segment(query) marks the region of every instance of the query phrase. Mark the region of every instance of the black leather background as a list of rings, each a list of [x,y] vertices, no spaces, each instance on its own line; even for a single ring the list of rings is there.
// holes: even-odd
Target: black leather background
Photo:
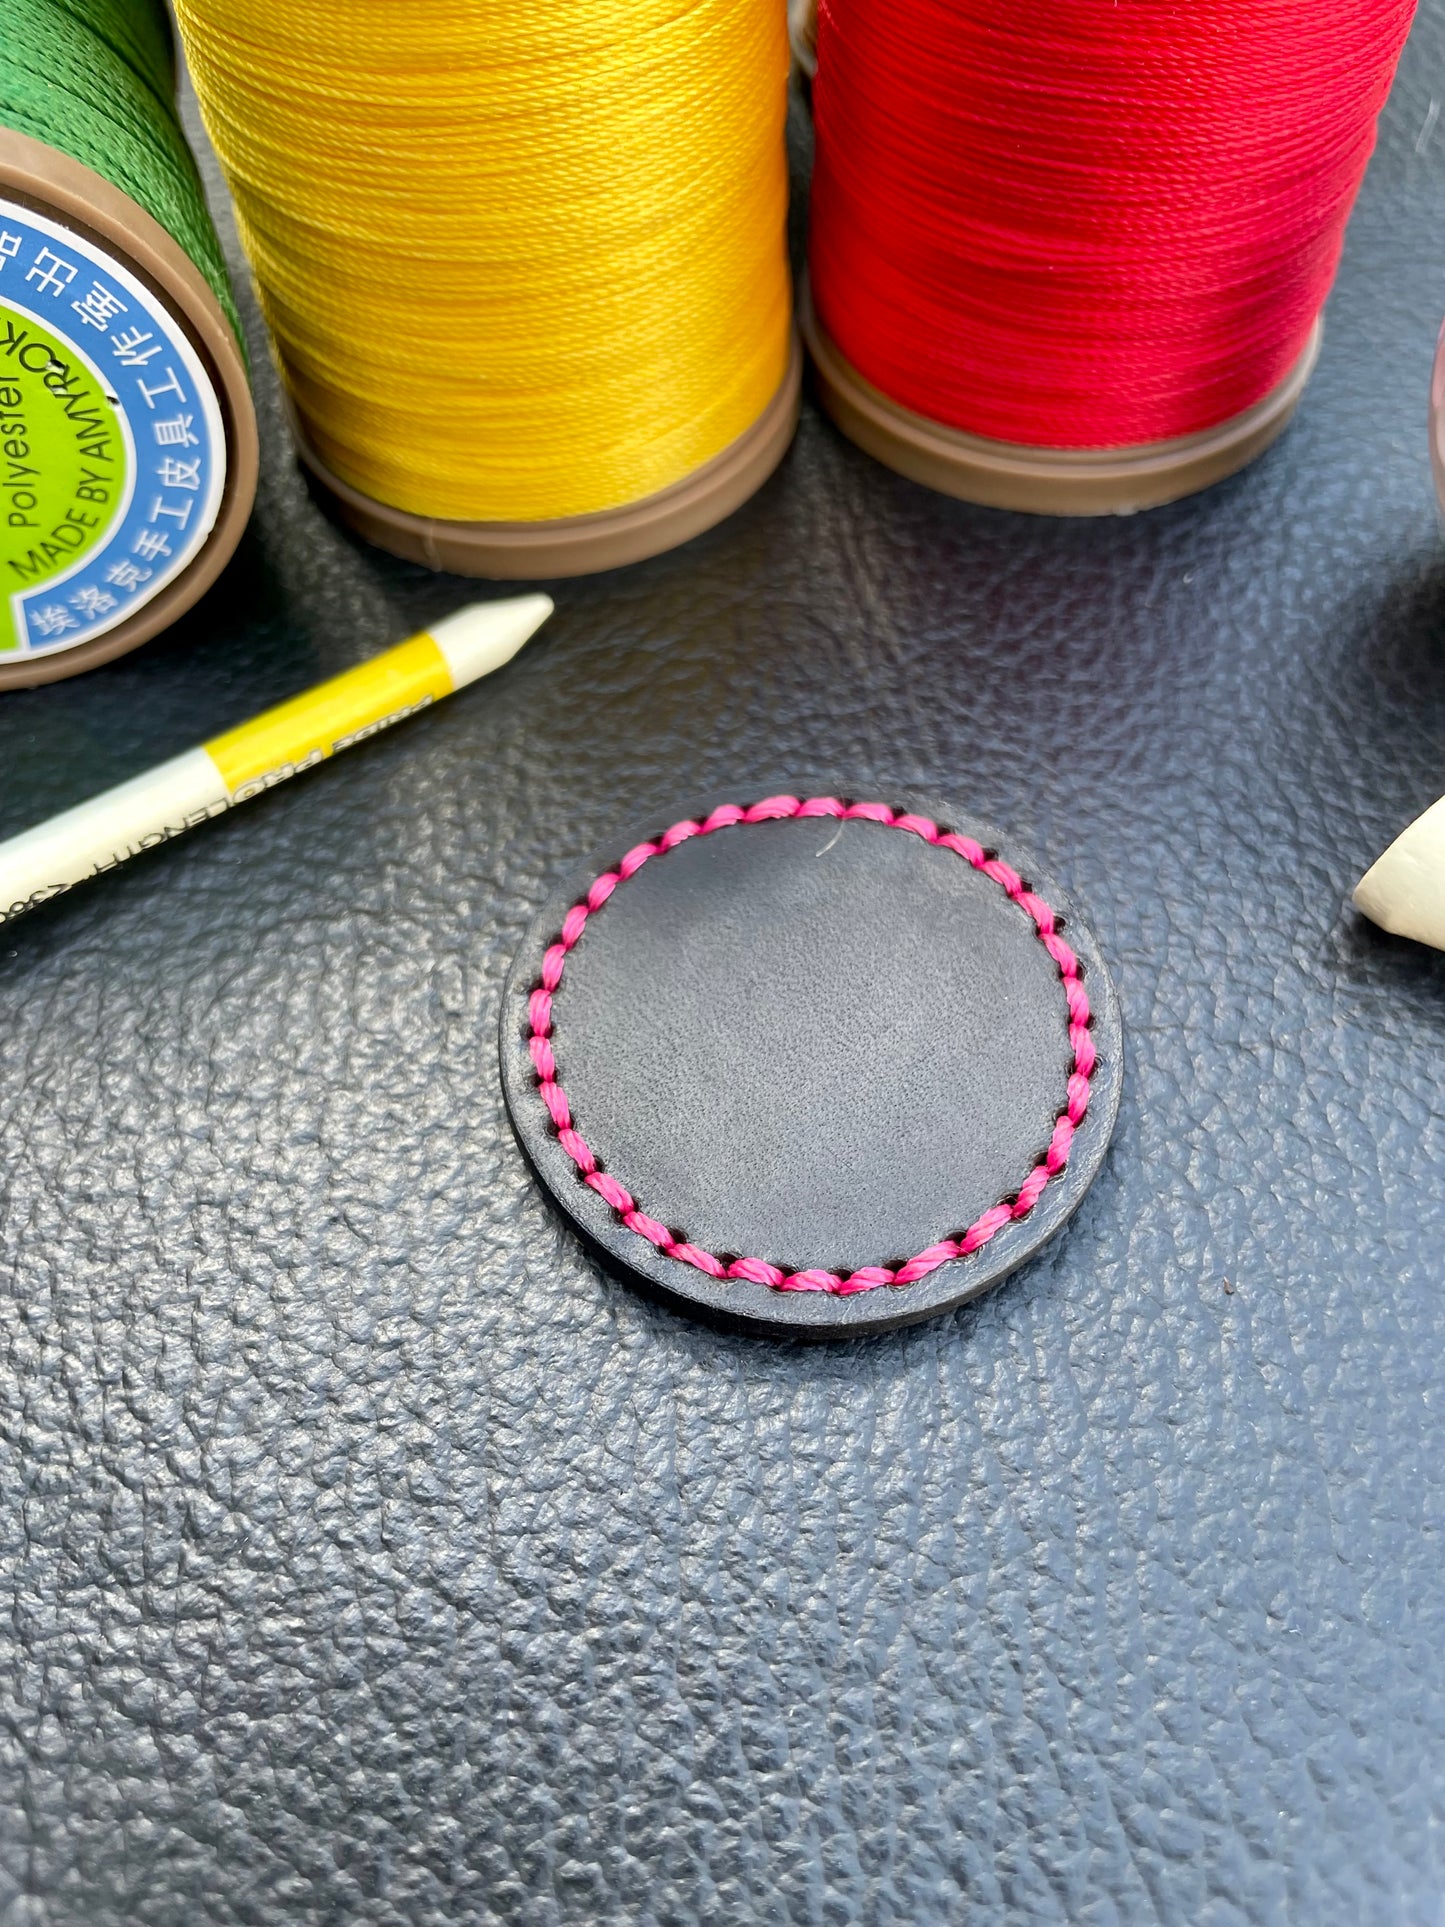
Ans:
[[[1357,872],[1445,783],[1445,552],[1422,423],[1434,334],[1445,305],[1445,127],[1418,141],[1445,82],[1445,0],[1426,0],[1352,232],[1318,374],[1286,443],[1211,495],[1128,522],[1050,525],[956,506],[880,470],[810,413],[784,470],[731,524],[667,559],[559,592],[555,621],[509,670],[410,727],[3,933],[1,945],[0,1920],[4,1927],[306,1923],[1188,1923],[1190,1927],[1424,1927],[1445,1913],[1445,958],[1375,935],[1343,906]],[[728,1337],[655,1305],[597,1266],[540,1193],[510,1135],[494,1066],[498,1001],[510,954],[550,887],[615,824],[675,795],[746,787],[794,759],[935,789],[1012,829],[1087,906],[1124,1001],[1131,1065],[1114,1152],[1071,1228],[1029,1270],[969,1309],[901,1334],[829,1348]],[[321,519],[289,462],[270,379],[262,382],[268,461],[255,529],[221,589],[173,635],[105,671],[0,703],[0,830],[15,830],[404,635],[467,591],[366,551]]]

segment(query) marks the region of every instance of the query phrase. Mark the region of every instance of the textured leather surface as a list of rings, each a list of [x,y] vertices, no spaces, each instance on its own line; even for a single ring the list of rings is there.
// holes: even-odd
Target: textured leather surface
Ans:
[[[847,1273],[871,1264],[893,1267],[976,1223],[1045,1159],[1075,1067],[1063,981],[1030,916],[957,854],[882,823],[814,817],[744,825],[687,840],[618,885],[571,950],[550,1007],[552,1049],[573,1124],[602,1167],[681,1240],[711,1253]],[[1076,907],[1011,839],[942,799],[891,790],[887,801],[1001,853],[1054,910],[1085,975],[1095,1056],[1087,1109],[1066,1161],[1028,1211],[967,1256],[903,1287],[843,1294],[784,1289],[707,1273],[653,1246],[588,1185],[543,1102],[532,1056],[532,994],[566,917],[625,852],[687,817],[700,822],[729,797],[689,797],[625,826],[562,881],[518,948],[503,998],[499,1048],[509,1114],[534,1170],[585,1233],[632,1273],[735,1324],[830,1333],[892,1328],[952,1308],[1002,1280],[1059,1231],[1098,1174],[1116,1118],[1124,1056],[1117,1002],[1103,959]],[[799,783],[809,795],[849,790],[847,779]]]
[[[1445,959],[1364,929],[1343,904],[1357,872],[1445,783],[1445,562],[1422,426],[1434,334],[1445,303],[1445,134],[1428,111],[1445,75],[1445,3],[1426,0],[1351,235],[1319,370],[1289,437],[1248,473],[1205,497],[1127,522],[1054,526],[956,506],[880,470],[809,413],[793,455],[751,507],[680,554],[559,594],[556,619],[508,671],[389,737],[2,933],[0,972],[4,1395],[0,1399],[0,1920],[5,1927],[414,1922],[1190,1923],[1192,1927],[1412,1927],[1441,1919],[1445,1760]],[[617,821],[674,796],[769,778],[793,759],[856,769],[860,786],[914,777],[1017,832],[1088,906],[1123,997],[1131,1066],[1111,1159],[1064,1239],[977,1306],[899,1335],[828,1348],[728,1337],[651,1303],[594,1264],[542,1195],[509,1134],[494,1063],[506,961],[552,883]],[[0,704],[0,831],[18,828],[403,635],[466,591],[365,551],[321,518],[288,462],[270,377],[261,381],[268,459],[256,527],[221,589],[173,635],[106,670]]]

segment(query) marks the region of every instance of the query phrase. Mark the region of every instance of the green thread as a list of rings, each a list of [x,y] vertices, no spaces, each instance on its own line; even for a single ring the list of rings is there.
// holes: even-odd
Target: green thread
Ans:
[[[163,0],[0,0],[0,124],[70,155],[118,187],[166,229],[200,271],[218,298],[243,348],[240,325],[220,245],[175,105],[175,50]]]

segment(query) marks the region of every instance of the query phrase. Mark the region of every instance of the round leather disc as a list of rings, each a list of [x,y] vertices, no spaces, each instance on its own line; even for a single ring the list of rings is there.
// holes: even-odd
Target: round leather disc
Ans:
[[[510,972],[502,1013],[501,1058],[508,1108],[521,1143],[554,1198],[589,1237],[636,1275],[695,1306],[751,1326],[821,1334],[908,1324],[977,1295],[1030,1257],[1071,1215],[1101,1166],[1117,1113],[1123,1050],[1117,1002],[1103,959],[1073,908],[1008,839],[952,809],[891,795],[876,802],[804,795],[714,803],[633,826],[575,871],[535,920]]]

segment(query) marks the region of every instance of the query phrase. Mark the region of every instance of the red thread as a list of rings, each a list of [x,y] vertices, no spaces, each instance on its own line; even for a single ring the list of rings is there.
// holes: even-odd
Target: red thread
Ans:
[[[821,322],[853,366],[887,396],[938,423],[1039,448],[1115,447],[1191,434],[1226,421],[1267,396],[1298,360],[1326,297],[1415,0],[1201,0],[1165,5],[1127,0],[1054,0],[1045,8],[1008,0],[821,0],[814,102],[817,143],[811,214],[811,287]]]
[[[563,1148],[588,1186],[616,1213],[621,1223],[665,1254],[714,1278],[743,1280],[784,1291],[812,1291],[845,1296],[887,1286],[906,1286],[983,1247],[1007,1225],[1029,1215],[1050,1181],[1065,1169],[1075,1134],[1086,1116],[1097,1059],[1089,1030],[1090,1008],[1077,958],[1056,932],[1056,915],[1009,866],[970,839],[941,829],[927,818],[897,812],[880,803],[847,803],[832,797],[808,799],[775,795],[745,809],[729,805],[715,810],[700,823],[689,820],[673,825],[656,842],[640,844],[590,887],[581,903],[569,910],[557,939],[544,953],[541,985],[531,994],[529,1052],[537,1074],[539,1092]],[[755,1256],[725,1260],[692,1244],[643,1212],[623,1183],[598,1168],[595,1156],[574,1126],[568,1100],[559,1083],[553,1043],[552,997],[589,920],[608,901],[620,881],[654,858],[690,839],[740,825],[794,817],[867,820],[894,827],[955,854],[992,881],[1027,914],[1060,973],[1066,1000],[1074,1065],[1047,1152],[1013,1195],[984,1213],[958,1237],[932,1245],[895,1270],[867,1266],[845,1275],[817,1268],[790,1273]]]

